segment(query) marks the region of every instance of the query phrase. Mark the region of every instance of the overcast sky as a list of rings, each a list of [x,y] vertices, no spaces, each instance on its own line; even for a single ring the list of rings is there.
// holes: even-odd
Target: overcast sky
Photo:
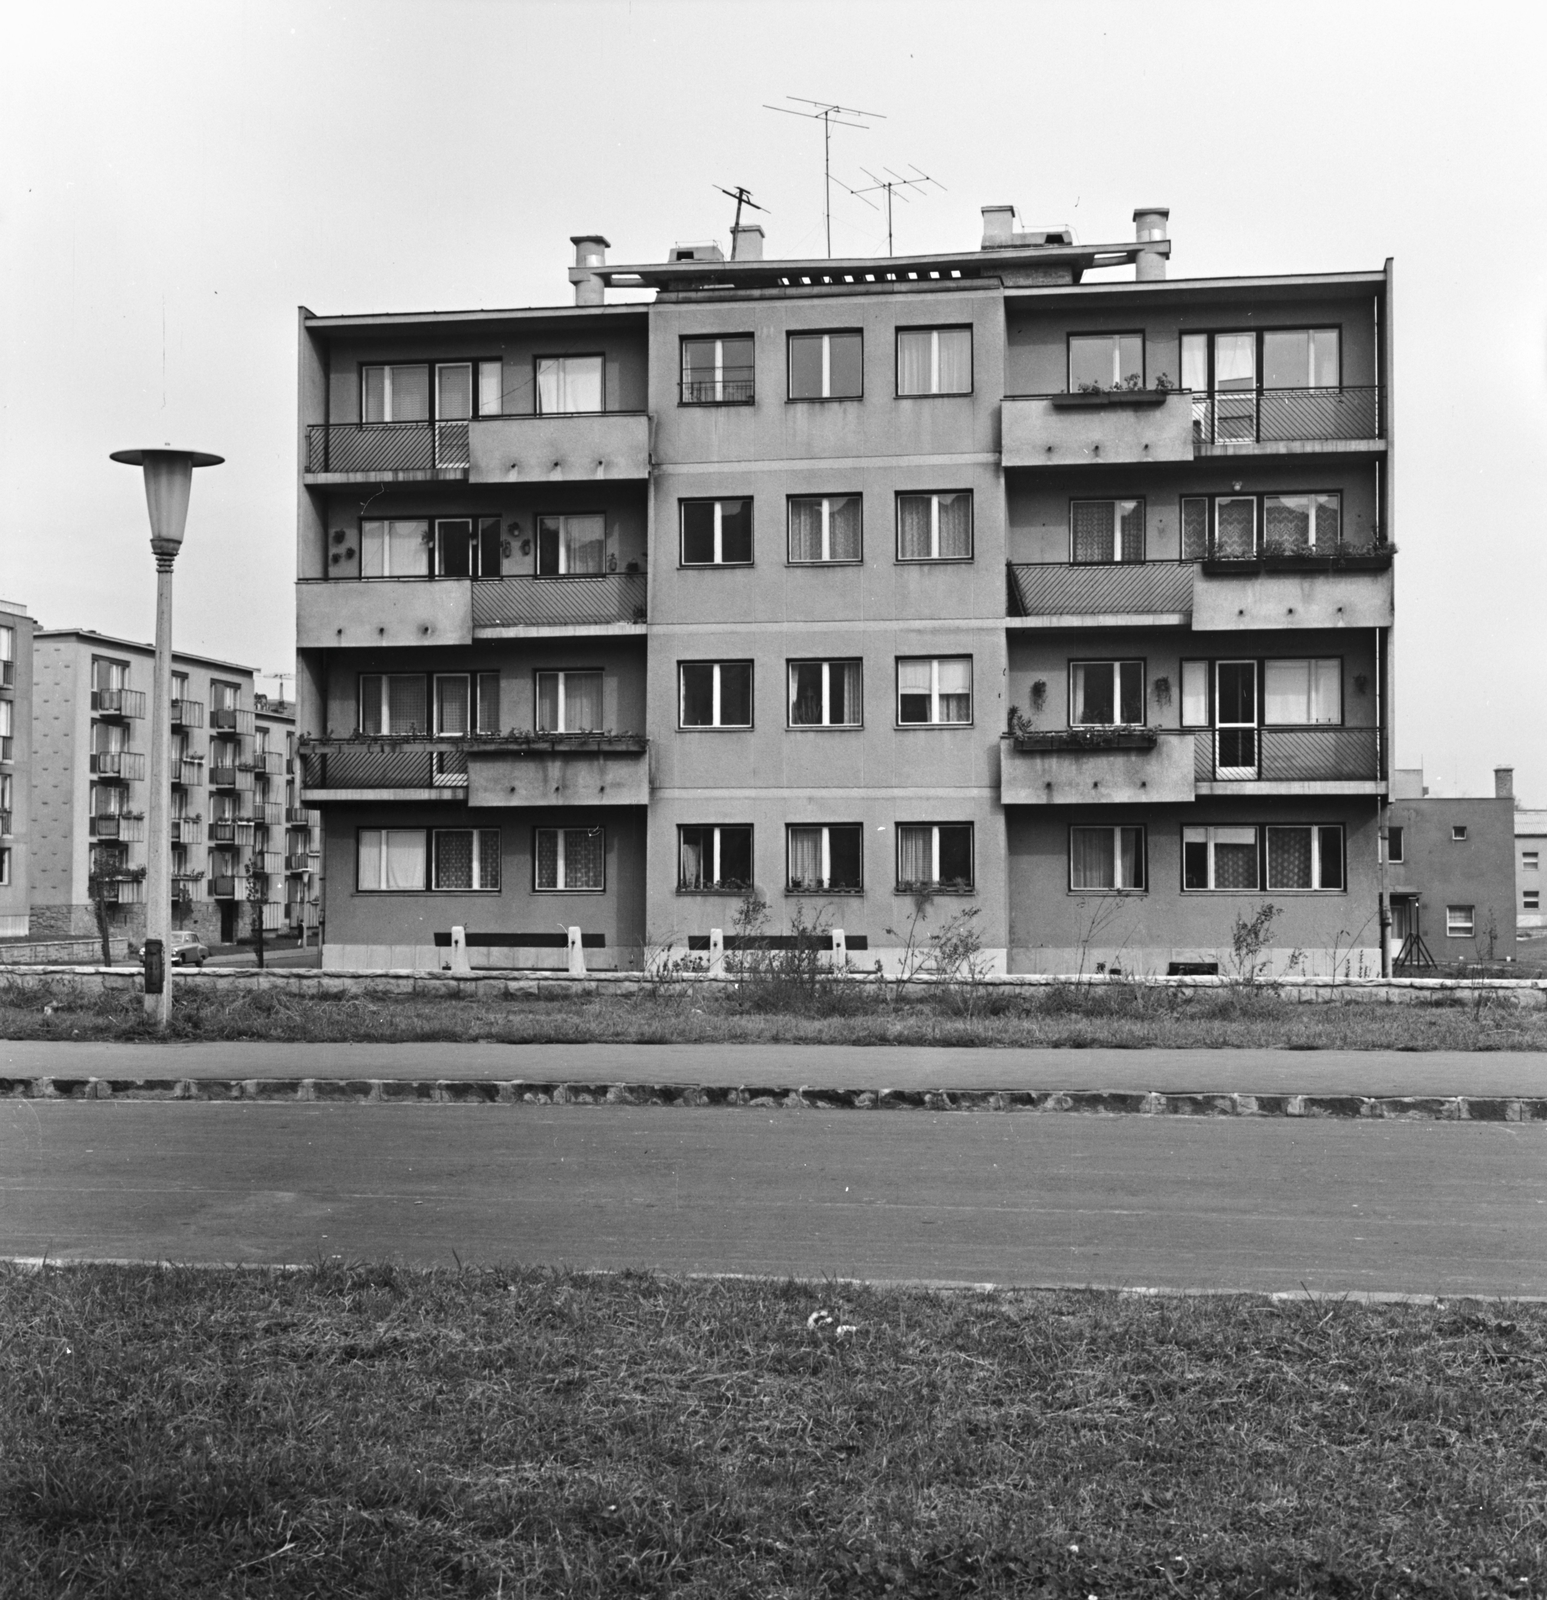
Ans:
[[[569,234],[605,232],[615,261],[660,260],[672,241],[727,236],[731,207],[711,186],[746,184],[765,206],[770,256],[821,252],[821,130],[761,108],[788,95],[833,99],[874,112],[869,131],[834,132],[834,171],[859,188],[862,167],[918,165],[946,187],[897,210],[897,251],[976,248],[983,203],[1014,202],[1027,224],[1072,223],[1084,243],[1130,239],[1135,204],[1170,205],[1174,277],[1377,268],[1396,257],[1397,760],[1426,766],[1434,793],[1491,793],[1491,766],[1510,763],[1529,802],[1547,806],[1547,554],[1535,490],[1545,483],[1547,223],[1541,71],[1547,27],[1540,4],[1171,3],[670,3],[666,0],[391,0],[53,4],[13,12],[0,65],[0,403],[3,407],[0,591],[47,624],[152,636],[153,576],[139,475],[106,459],[113,448],[166,442],[223,453],[228,464],[198,475],[178,579],[178,645],[284,672],[293,654],[296,304],[324,313],[568,303]],[[835,254],[884,252],[884,217],[842,194],[832,216]]]

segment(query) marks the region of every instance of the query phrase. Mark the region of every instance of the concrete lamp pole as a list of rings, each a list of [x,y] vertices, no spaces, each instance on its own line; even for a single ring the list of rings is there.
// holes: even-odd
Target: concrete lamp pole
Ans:
[[[167,956],[171,918],[170,835],[170,717],[172,654],[172,567],[184,537],[193,468],[222,464],[220,455],[163,448],[113,451],[113,461],[142,467],[157,574],[155,653],[150,750],[146,895],[146,941],[160,941],[162,981],[153,984],[152,962],[146,961],[145,1012],[160,1030],[167,1028],[171,1009],[171,974]]]

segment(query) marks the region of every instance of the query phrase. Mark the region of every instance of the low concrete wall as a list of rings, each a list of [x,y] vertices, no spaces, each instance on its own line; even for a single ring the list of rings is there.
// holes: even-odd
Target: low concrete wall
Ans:
[[[100,940],[95,938],[56,940],[19,943],[0,943],[0,966],[41,964],[53,967],[77,963],[91,963],[101,952]],[[128,961],[128,942],[126,937],[110,937],[110,951],[115,961]]]

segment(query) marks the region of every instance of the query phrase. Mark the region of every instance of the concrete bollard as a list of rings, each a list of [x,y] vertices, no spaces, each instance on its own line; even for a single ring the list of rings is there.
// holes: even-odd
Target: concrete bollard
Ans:
[[[586,977],[581,928],[572,926],[567,929],[568,975],[572,977]]]
[[[724,978],[724,940],[723,929],[712,928],[709,933],[709,951],[708,976],[712,978]]]
[[[454,926],[451,931],[451,946],[450,969],[454,975],[471,975],[471,970],[467,949],[465,928],[461,926]]]
[[[834,970],[843,970],[847,965],[847,955],[846,936],[844,930],[840,928],[834,928],[831,935],[832,941],[831,964]]]

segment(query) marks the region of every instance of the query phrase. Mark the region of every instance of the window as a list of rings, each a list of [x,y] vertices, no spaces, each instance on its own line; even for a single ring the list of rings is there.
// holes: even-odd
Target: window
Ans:
[[[541,671],[536,674],[536,727],[539,732],[568,733],[595,732],[603,729],[603,672],[595,670],[581,671]]]
[[[1213,503],[1214,519],[1213,539],[1210,553],[1220,559],[1242,559],[1256,556],[1257,501],[1254,496],[1218,497]]]
[[[1522,905],[1524,910],[1533,911],[1540,909],[1540,891],[1536,889],[1527,889],[1522,891]]]
[[[971,560],[973,552],[972,496],[970,490],[922,494],[898,494],[897,499],[897,552],[899,561],[934,560]]]
[[[433,889],[441,891],[499,892],[500,887],[500,833],[498,829],[438,829],[433,831]]]
[[[1202,660],[1182,660],[1181,665],[1181,726],[1186,727],[1207,727],[1211,725],[1209,698],[1209,662]]]
[[[862,723],[862,662],[855,660],[793,661],[788,663],[789,727],[859,727]]]
[[[1342,684],[1342,666],[1339,658],[1266,660],[1263,670],[1263,721],[1265,725],[1298,726],[1339,724],[1342,720],[1341,688]]]
[[[424,891],[427,881],[427,832],[424,828],[401,829],[366,829],[359,830],[357,837],[357,889],[361,892]]]
[[[787,886],[790,891],[857,892],[861,890],[862,826],[857,824],[814,826],[790,826],[787,830],[788,869]]]
[[[681,563],[686,566],[748,564],[752,563],[752,503],[749,498],[680,501],[681,531]]]
[[[1214,663],[1215,761],[1216,776],[1229,781],[1250,780],[1256,778],[1258,762],[1258,663],[1254,661],[1223,661]]]
[[[435,675],[434,681],[434,733],[440,737],[463,737],[473,732],[481,735],[499,733],[498,692],[498,673],[493,673]]]
[[[1343,832],[1342,826],[1271,826],[1267,826],[1267,886],[1269,890],[1340,890],[1344,889]]]
[[[724,727],[747,728],[752,725],[752,662],[679,662],[679,711],[681,727]]]
[[[1468,826],[1463,824],[1457,824],[1452,826],[1451,831],[1451,837],[1453,841],[1460,842],[1465,842],[1468,838]]]
[[[1145,503],[1141,500],[1071,501],[1071,560],[1077,564],[1102,564],[1144,561],[1146,553],[1145,530]]]
[[[792,497],[789,501],[789,561],[795,564],[860,561],[862,554],[862,503],[860,495],[836,497]]]
[[[1183,890],[1257,890],[1260,886],[1257,827],[1253,826],[1183,826]]]
[[[427,519],[368,519],[361,523],[361,578],[427,577],[431,568],[431,540],[430,525]]]
[[[1142,725],[1144,721],[1144,663],[1139,660],[1070,663],[1070,726],[1093,726]]]
[[[1071,827],[1070,832],[1070,887],[1072,891],[1143,891],[1147,888],[1146,872],[1145,832],[1141,826]]]
[[[0,662],[10,662],[15,660],[15,629],[9,625],[0,625]]]
[[[93,656],[91,663],[91,686],[94,691],[120,691],[126,688],[128,683],[128,667],[126,663]]]
[[[1265,331],[1262,335],[1262,381],[1264,389],[1283,389],[1335,387],[1339,384],[1339,330],[1335,328]]]
[[[440,577],[494,578],[501,575],[501,526],[499,517],[440,519],[435,522],[434,553],[434,575]]]
[[[537,576],[600,575],[605,569],[606,519],[602,514],[543,515],[537,518]]]
[[[423,364],[364,366],[361,370],[362,392],[362,421],[369,423],[429,421],[429,367]]]
[[[1271,553],[1315,553],[1336,549],[1340,540],[1340,495],[1331,493],[1267,495],[1263,497],[1263,535],[1265,548]]]
[[[897,333],[897,391],[900,396],[911,396],[970,393],[973,386],[972,331],[969,327],[899,329]]]
[[[1400,864],[1405,862],[1405,834],[1403,826],[1391,826],[1388,830],[1388,862],[1392,864]]]
[[[536,358],[536,386],[537,410],[539,414],[561,414],[603,411],[604,405],[603,355],[544,356]]]
[[[1337,551],[1341,541],[1341,496],[1336,493],[1312,493],[1183,497],[1181,504],[1181,555],[1183,560],[1220,559],[1254,559],[1259,553],[1259,528],[1262,548],[1272,554],[1321,554]]]
[[[423,735],[430,731],[427,695],[427,680],[423,674],[361,674],[359,681],[360,703],[360,733],[381,735]]]
[[[679,826],[679,892],[741,892],[752,886],[752,828],[748,826]]]
[[[972,661],[970,657],[945,658],[897,658],[898,721],[899,725],[968,724],[972,721]]]
[[[863,393],[863,346],[861,332],[790,334],[788,343],[789,399],[794,400],[857,398]]]
[[[1119,388],[1142,388],[1144,381],[1144,340],[1142,332],[1070,335],[1068,341],[1068,390],[1072,393]]]
[[[1469,938],[1474,936],[1475,926],[1474,905],[1448,905],[1446,909],[1446,929],[1448,937]]]
[[[603,828],[539,828],[534,830],[534,886],[537,891],[603,892],[605,888],[605,838]]]
[[[684,338],[681,343],[681,400],[683,404],[750,404],[755,398],[754,341],[750,334],[709,338]]]
[[[970,823],[958,824],[899,824],[897,831],[897,889],[903,892],[938,890],[970,891],[973,886],[973,829]]]
[[[1521,860],[1522,869],[1526,871],[1539,871],[1539,851],[1532,850],[1530,851],[1522,851]]]
[[[11,885],[11,857],[12,853],[10,847],[0,847],[0,887]]]

